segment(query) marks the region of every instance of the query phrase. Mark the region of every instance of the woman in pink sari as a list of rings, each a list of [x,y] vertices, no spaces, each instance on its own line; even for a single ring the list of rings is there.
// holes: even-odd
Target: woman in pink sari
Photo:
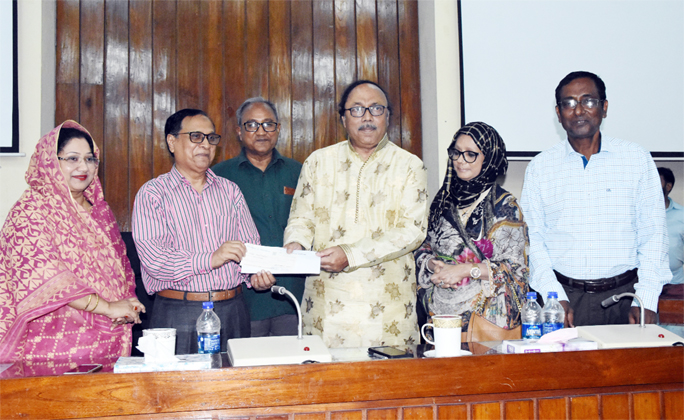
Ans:
[[[104,200],[101,183],[97,177],[99,149],[95,146],[89,133],[81,125],[67,120],[40,140],[33,155],[25,178],[30,187],[10,211],[0,235],[0,363],[23,361],[26,375],[58,374],[83,363],[101,363],[103,359],[130,355],[132,323],[140,323],[139,313],[145,309],[135,296],[135,281],[113,213]]]

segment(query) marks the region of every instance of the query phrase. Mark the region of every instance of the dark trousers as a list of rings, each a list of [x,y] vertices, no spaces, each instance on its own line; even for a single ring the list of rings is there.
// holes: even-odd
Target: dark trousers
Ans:
[[[196,326],[197,319],[203,311],[202,302],[172,299],[156,295],[149,328],[176,328],[176,354],[195,354],[198,350]],[[221,352],[225,352],[227,348],[227,340],[231,338],[245,338],[251,335],[249,312],[242,294],[238,294],[234,299],[214,302],[214,312],[218,315],[221,322]]]
[[[277,336],[294,336],[298,335],[298,316],[294,314],[286,314],[257,321],[251,321],[251,336],[254,337]]]
[[[621,298],[618,302],[607,308],[601,307],[601,302],[611,296],[627,292],[635,293],[634,285],[638,282],[638,278],[633,281],[624,285],[608,291],[596,293],[587,293],[582,289],[562,285],[569,299],[570,306],[574,311],[574,326],[591,325],[628,324],[630,319],[628,317],[633,299],[630,297]]]

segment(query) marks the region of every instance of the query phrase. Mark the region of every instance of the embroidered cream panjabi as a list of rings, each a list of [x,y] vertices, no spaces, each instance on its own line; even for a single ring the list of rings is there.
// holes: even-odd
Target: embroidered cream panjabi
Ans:
[[[386,135],[365,163],[346,141],[315,151],[303,164],[283,243],[297,242],[307,249],[318,251],[340,245],[349,260],[349,266],[340,273],[323,272],[307,278],[302,307],[305,334],[320,334],[329,348],[414,344],[420,342],[415,310],[416,298],[415,262],[411,252],[422,243],[427,231],[427,171],[420,159],[390,142]]]

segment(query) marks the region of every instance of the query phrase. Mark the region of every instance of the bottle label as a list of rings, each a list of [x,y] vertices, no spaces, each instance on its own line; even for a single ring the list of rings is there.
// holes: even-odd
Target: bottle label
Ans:
[[[544,335],[549,333],[563,328],[564,327],[564,323],[554,323],[546,322],[542,324],[542,334]]]
[[[198,353],[203,354],[207,353],[212,354],[220,352],[220,334],[202,333],[198,333]]]
[[[537,339],[541,337],[542,333],[542,328],[541,324],[533,324],[523,323],[522,328],[522,339]]]

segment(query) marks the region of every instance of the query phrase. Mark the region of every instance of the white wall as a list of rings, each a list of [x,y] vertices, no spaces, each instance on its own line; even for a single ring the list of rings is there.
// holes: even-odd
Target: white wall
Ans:
[[[40,137],[51,130],[54,126],[55,82],[55,46],[56,18],[55,3],[51,0],[20,0],[18,4],[18,71],[20,156],[0,156],[0,221],[4,221],[9,211],[27,187],[24,178],[31,156]]]
[[[419,25],[423,145],[423,160],[429,169],[428,184],[431,200],[442,185],[448,159],[446,150],[450,143],[453,135],[461,126],[460,116],[461,112],[460,91],[459,44],[457,22],[457,2],[450,0],[421,0],[419,4]],[[525,171],[529,160],[509,160],[509,167],[507,175],[499,181],[503,187],[519,198],[521,194]],[[656,165],[668,167],[673,170],[676,179],[675,187],[669,197],[684,205],[684,161],[656,161]],[[551,106],[548,115],[538,115],[540,119],[557,119]],[[606,80],[608,89],[610,89],[610,80]],[[554,95],[552,90],[548,95]]]

